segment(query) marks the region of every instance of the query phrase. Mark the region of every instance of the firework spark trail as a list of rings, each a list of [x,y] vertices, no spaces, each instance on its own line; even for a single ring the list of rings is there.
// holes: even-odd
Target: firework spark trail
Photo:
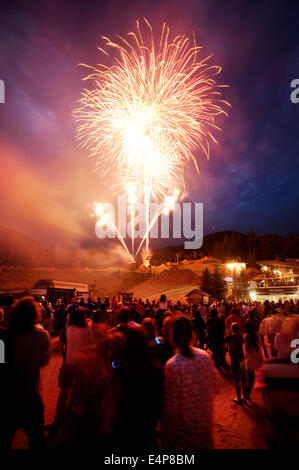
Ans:
[[[95,214],[99,216],[98,222],[96,222],[100,225],[107,225],[107,229],[108,227],[116,236],[131,259],[131,255],[126,245],[122,236],[114,223],[111,218],[109,214],[103,212],[101,205],[101,203],[97,203],[99,204],[95,204]]]
[[[118,42],[112,42],[109,38],[103,37],[106,44],[100,50],[112,60],[112,64],[89,67],[92,71],[84,80],[93,80],[94,86],[93,90],[84,89],[78,107],[74,112],[74,116],[78,123],[77,136],[79,143],[88,150],[91,156],[95,158],[95,166],[101,175],[117,174],[117,181],[112,188],[116,192],[123,191],[129,181],[138,188],[138,200],[144,200],[146,216],[146,232],[145,237],[147,250],[149,245],[149,207],[151,200],[157,202],[174,188],[183,187],[184,165],[191,161],[199,170],[194,153],[199,150],[209,158],[209,142],[216,142],[212,131],[219,129],[215,123],[216,116],[226,113],[223,108],[226,102],[220,99],[219,87],[213,78],[222,70],[217,66],[209,65],[210,57],[199,59],[200,47],[196,45],[195,40],[183,35],[178,35],[171,41],[169,37],[169,27],[164,23],[159,43],[155,45],[152,28],[148,22],[144,19],[149,38],[142,35],[138,21],[136,33],[132,32],[125,38],[118,36]]]
[[[130,183],[127,186],[127,193],[128,197],[129,207],[131,222],[131,235],[132,233],[131,244],[132,255],[134,258],[134,240],[135,220],[135,205],[138,199],[137,194],[136,196],[137,189],[138,188]]]
[[[145,240],[148,240],[148,236],[154,224],[162,213],[164,209],[162,208],[161,207],[154,215],[154,216],[150,222],[148,223],[145,234],[141,241],[137,250],[135,256],[137,256]],[[147,244],[146,248],[147,254],[148,252],[148,246]]]
[[[108,221],[107,224],[109,227],[117,237],[121,243],[127,253],[130,257],[131,259],[131,255],[124,241],[124,240],[119,231],[115,225],[112,221]]]
[[[166,196],[165,197],[164,203],[158,209],[154,214],[151,220],[150,221],[150,217],[148,217],[148,226],[136,252],[135,256],[137,256],[144,242],[148,236],[152,228],[162,213],[166,215],[168,215],[170,211],[173,211],[175,206],[176,201],[179,195],[179,190],[178,192],[175,188],[172,195]],[[148,253],[148,248],[150,247],[147,247],[147,255]]]

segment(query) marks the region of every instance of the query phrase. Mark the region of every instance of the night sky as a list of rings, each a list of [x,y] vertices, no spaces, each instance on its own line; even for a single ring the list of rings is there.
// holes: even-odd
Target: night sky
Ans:
[[[0,78],[6,83],[5,103],[0,105],[1,176],[0,189],[0,225],[13,228],[36,239],[45,240],[80,240],[84,245],[93,238],[94,221],[90,215],[91,201],[99,200],[109,193],[109,184],[96,176],[86,151],[79,148],[75,139],[75,125],[70,115],[83,88],[82,80],[87,70],[77,65],[82,62],[95,65],[103,60],[97,49],[102,35],[114,38],[116,34],[124,35],[135,28],[136,19],[147,17],[158,34],[164,20],[174,34],[194,32],[198,43],[203,45],[203,57],[214,54],[213,62],[223,67],[219,82],[230,86],[223,91],[224,99],[232,103],[228,118],[221,118],[220,125],[222,132],[217,132],[218,145],[212,145],[210,161],[198,154],[200,173],[199,177],[191,168],[187,170],[186,179],[190,200],[204,203],[204,233],[235,229],[245,233],[252,228],[259,234],[274,233],[285,235],[299,231],[298,202],[298,156],[299,104],[293,104],[290,99],[290,82],[299,76],[299,3],[284,1],[214,1],[210,0],[134,1],[65,1],[47,0],[19,2],[1,0],[0,12]]]

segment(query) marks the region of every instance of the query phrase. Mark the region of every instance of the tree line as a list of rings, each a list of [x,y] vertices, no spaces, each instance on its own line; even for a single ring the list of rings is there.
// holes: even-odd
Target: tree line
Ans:
[[[299,258],[299,234],[291,234],[285,237],[275,234],[258,235],[252,230],[245,234],[235,231],[231,231],[219,232],[205,236],[202,247],[198,250],[184,250],[184,245],[176,246],[169,246],[157,249],[153,252],[152,264],[156,265],[164,263],[168,261],[175,262],[185,259],[199,259],[203,257],[212,257],[222,262],[226,262],[238,258],[245,262],[254,262],[259,260]]]
[[[202,274],[200,283],[200,287],[203,292],[208,294],[214,299],[220,300],[225,298],[225,295],[228,289],[227,285],[218,269],[217,265],[213,273],[211,273],[206,267]]]
[[[185,250],[184,245],[163,247],[153,250],[152,265],[157,265],[168,262],[178,263],[184,259],[199,259],[203,257],[210,257],[225,262],[239,258],[243,261],[253,263],[257,260],[299,258],[299,234],[292,234],[287,237],[283,237],[276,234],[258,235],[251,229],[246,235],[236,231],[219,232],[205,236],[202,247],[198,250]],[[63,243],[59,245],[40,243],[11,230],[0,228],[0,265],[13,266],[39,267],[76,268],[83,268],[88,267],[93,268],[105,265],[109,260],[113,261],[109,247],[92,246],[88,248],[83,248],[78,245],[74,247],[70,247]]]

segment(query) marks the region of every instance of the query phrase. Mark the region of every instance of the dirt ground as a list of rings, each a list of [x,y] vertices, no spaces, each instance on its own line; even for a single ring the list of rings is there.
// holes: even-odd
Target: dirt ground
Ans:
[[[216,397],[215,401],[213,427],[214,445],[216,449],[267,449],[265,423],[265,415],[261,395],[258,391],[254,391],[252,397],[254,403],[250,406],[241,406],[232,402],[235,395],[234,385],[231,373],[218,373],[219,385],[220,392]],[[53,350],[50,362],[41,372],[41,387],[44,404],[44,409],[45,423],[49,425],[54,419],[57,400],[59,394],[58,381],[58,375],[62,362],[61,356],[56,351],[57,338],[52,340],[52,346]],[[17,449],[24,449],[28,448],[28,443],[27,438],[23,431],[19,430],[15,435],[12,448]]]

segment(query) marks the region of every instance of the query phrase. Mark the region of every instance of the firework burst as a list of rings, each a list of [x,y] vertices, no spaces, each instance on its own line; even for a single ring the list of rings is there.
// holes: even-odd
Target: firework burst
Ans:
[[[204,59],[199,58],[201,48],[195,44],[195,39],[181,34],[170,40],[169,27],[164,23],[159,42],[155,43],[152,27],[145,19],[146,34],[142,35],[138,21],[136,31],[129,33],[126,38],[118,36],[118,42],[113,42],[104,36],[105,46],[98,49],[111,59],[111,66],[101,65],[90,67],[91,73],[83,80],[92,80],[93,90],[85,89],[74,113],[75,118],[78,123],[77,136],[79,142],[95,160],[95,166],[101,175],[117,174],[117,181],[114,187],[115,191],[126,190],[129,184],[136,188],[136,200],[143,200],[147,209],[151,200],[159,202],[175,189],[183,186],[185,164],[191,161],[198,170],[195,154],[198,149],[209,158],[209,146],[211,141],[216,142],[213,133],[218,128],[215,122],[217,116],[224,113],[224,102],[215,78],[221,70],[220,66],[210,65],[210,56]]]

